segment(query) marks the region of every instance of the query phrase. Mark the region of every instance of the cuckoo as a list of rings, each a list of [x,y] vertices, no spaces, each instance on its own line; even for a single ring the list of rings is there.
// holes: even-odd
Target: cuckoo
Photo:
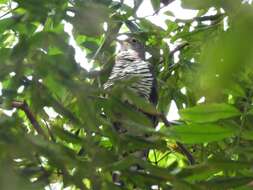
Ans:
[[[143,98],[147,101],[151,103],[155,106],[157,103],[157,94],[156,81],[153,70],[150,63],[145,60],[145,49],[143,44],[134,37],[129,36],[124,40],[120,40],[120,49],[116,57],[115,62],[108,80],[104,85],[104,88],[107,89],[111,87],[118,81],[123,81],[133,77],[137,79],[132,83],[130,84],[129,89],[133,90],[136,94]],[[155,127],[157,123],[157,119],[155,116],[145,113],[152,123],[153,127]],[[119,123],[114,123],[114,127],[116,130],[121,132],[126,130],[121,128]],[[140,157],[147,157],[148,151],[146,150],[144,154]]]
[[[120,41],[120,49],[116,56],[115,62],[108,80],[104,85],[104,88],[107,89],[111,87],[118,81],[123,81],[133,77],[135,77],[137,80],[130,84],[129,88],[134,91],[138,95],[155,106],[157,103],[157,94],[156,81],[153,70],[150,63],[145,60],[145,49],[143,44],[134,37],[128,36],[127,39]],[[131,152],[137,157],[146,160],[148,156],[148,149],[144,149],[136,152]],[[119,179],[120,173],[119,171],[114,171],[112,176],[114,183],[118,185],[122,185],[122,181]],[[155,116],[145,113],[150,120],[154,128],[157,123],[157,119]],[[121,128],[121,124],[115,121],[114,127],[117,131],[121,133],[127,131]],[[137,164],[137,170],[139,167]]]
[[[131,84],[130,88],[134,91],[140,96],[144,98],[155,106],[158,98],[157,93],[157,88],[156,81],[153,70],[150,63],[145,60],[145,49],[143,44],[134,37],[128,36],[126,40],[119,41],[121,46],[120,50],[116,56],[116,60],[111,73],[107,82],[104,84],[104,88],[107,89],[114,85],[116,81],[127,79],[134,77],[138,80],[132,84]],[[153,122],[154,126],[157,124],[156,120],[153,116],[149,115]]]

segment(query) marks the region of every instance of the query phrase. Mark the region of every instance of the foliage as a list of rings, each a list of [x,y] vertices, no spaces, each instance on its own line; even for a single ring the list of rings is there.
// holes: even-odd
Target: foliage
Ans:
[[[237,0],[212,1],[190,0],[182,0],[183,8],[199,10],[196,18],[185,20],[175,18],[172,13],[168,11],[167,29],[163,29],[149,21],[147,17],[140,18],[135,15],[143,0],[134,0],[134,7],[127,6],[124,1],[100,0],[0,0],[0,11],[5,15],[0,18],[0,78],[2,86],[1,101],[0,136],[0,189],[10,190],[21,189],[50,189],[51,185],[56,183],[60,188],[79,189],[122,189],[113,183],[111,173],[117,170],[122,172],[121,177],[124,182],[123,189],[132,189],[136,186],[143,190],[155,185],[162,189],[194,190],[201,189],[227,189],[244,190],[252,188],[253,174],[252,168],[253,154],[252,149],[253,141],[253,108],[252,104],[253,92],[252,68],[253,64],[253,8],[251,4]],[[104,91],[102,85],[107,79],[114,61],[115,41],[122,27],[129,30],[140,40],[146,44],[148,52],[152,55],[148,60],[152,63],[157,77],[159,92],[159,101],[156,109],[125,88],[131,81],[117,85],[110,91]],[[75,58],[75,49],[69,44],[70,36],[63,30],[67,22],[73,25],[73,35],[76,42],[86,53],[87,62],[92,63],[92,69],[88,71],[81,67]],[[145,127],[149,122],[145,115],[122,102],[120,97],[128,97],[139,108],[160,117],[160,122],[157,130]],[[131,133],[127,135],[119,135],[112,127],[112,122],[119,111],[125,114],[121,121]],[[179,123],[169,124],[165,117],[172,101],[176,102],[180,115]],[[151,148],[148,161],[139,160],[131,154],[121,155],[148,147]],[[162,7],[174,1],[151,0],[155,13],[159,12]],[[134,171],[129,168],[137,162],[145,171]],[[168,41],[172,44],[180,44],[175,50],[169,48]],[[211,9],[216,9],[216,14],[211,16],[205,14]],[[194,158],[195,162],[192,166],[189,161],[189,154]],[[150,134],[151,138],[145,139],[141,134]],[[47,114],[51,108],[58,114]],[[180,53],[178,62],[175,62],[176,53]],[[198,102],[205,97],[204,103]],[[107,99],[104,94],[109,94]],[[227,29],[224,23],[228,23]]]

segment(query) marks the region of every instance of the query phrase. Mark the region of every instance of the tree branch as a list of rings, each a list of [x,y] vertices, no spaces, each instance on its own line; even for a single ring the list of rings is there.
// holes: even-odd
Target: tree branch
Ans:
[[[6,12],[2,15],[0,16],[0,20],[4,17],[11,13],[19,8],[20,7],[16,7],[16,8],[10,10]]]
[[[194,165],[195,164],[195,160],[191,153],[190,154],[190,150],[189,152],[184,145],[179,142],[176,142],[176,143],[180,150],[187,158],[190,164],[190,165]]]
[[[164,124],[167,127],[171,127],[173,124],[173,122],[168,121],[168,120],[165,115],[166,114],[160,113],[149,113],[142,109],[138,108],[141,112],[154,116],[158,117]],[[176,142],[177,145],[180,150],[181,153],[185,155],[191,165],[195,164],[195,162],[194,158],[184,145],[178,142]],[[100,98],[102,97],[95,97],[96,98]],[[91,98],[95,98],[93,97],[91,97]],[[101,98],[103,99],[105,99],[105,98]]]
[[[206,21],[216,21],[216,20],[224,17],[226,15],[224,14],[215,14],[217,15],[212,15],[206,16],[196,17],[192,19],[176,19],[175,22],[191,23],[192,22],[197,21],[201,22]]]
[[[164,123],[166,127],[168,127],[172,126],[172,123],[168,121],[165,115],[161,113],[157,115],[163,122]]]
[[[185,155],[191,165],[194,165],[195,164],[195,160],[191,153],[187,149],[184,145],[179,142],[176,142],[177,145],[180,150],[181,153]],[[161,120],[162,120],[166,127],[171,127],[172,125],[172,123],[168,121],[165,115],[164,114],[160,114],[158,115]]]
[[[21,109],[26,115],[32,125],[38,134],[42,136],[46,139],[48,139],[47,135],[45,133],[42,129],[35,117],[29,108],[28,104],[24,101],[23,102],[19,101],[13,101],[12,103],[12,107],[19,109]]]
[[[189,45],[189,44],[190,43],[186,42],[184,43],[183,43],[179,45],[170,52],[169,56],[171,57],[178,51],[179,51]]]
[[[183,43],[179,45],[171,51],[170,50],[169,57],[170,58],[174,57],[173,56],[176,52],[181,50],[190,45],[188,44],[190,43],[186,42],[184,43]],[[179,63],[174,63],[176,64],[171,64],[173,65],[169,66],[169,69],[173,68],[174,66],[178,64]],[[159,64],[161,64],[165,61],[164,60],[165,59],[160,60]]]

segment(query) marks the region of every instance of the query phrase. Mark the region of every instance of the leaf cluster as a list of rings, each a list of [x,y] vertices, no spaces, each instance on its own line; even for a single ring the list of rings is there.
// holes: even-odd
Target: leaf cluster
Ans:
[[[10,190],[21,189],[50,189],[56,183],[58,188],[105,190],[159,187],[159,189],[198,190],[204,189],[221,190],[226,189],[243,190],[252,189],[253,179],[252,163],[253,157],[252,147],[253,143],[253,108],[252,104],[253,92],[252,70],[253,62],[253,9],[252,4],[238,0],[211,1],[191,0],[182,0],[182,7],[199,11],[195,18],[186,20],[176,18],[171,12],[167,11],[166,29],[157,26],[146,17],[138,17],[136,13],[144,0],[133,0],[133,7],[128,6],[124,1],[100,0],[0,0],[0,33],[0,80],[2,88],[0,98],[1,102],[0,133],[0,189]],[[132,81],[117,84],[111,91],[102,88],[108,77],[114,61],[116,45],[115,40],[124,28],[145,44],[151,56],[148,60],[153,66],[158,85],[159,99],[157,107],[147,103],[127,88]],[[166,116],[173,101],[179,110],[180,119],[174,123],[167,122]],[[90,70],[84,69],[76,57],[76,51],[71,41],[76,43],[84,53],[86,64],[92,65]],[[155,15],[174,0],[151,0]],[[130,153],[150,148],[148,161],[140,160]],[[112,180],[113,171],[120,171],[124,187],[117,187]],[[159,126],[155,129],[151,127],[151,122],[143,112],[159,117]],[[127,130],[127,134],[119,134],[112,125],[116,122],[121,122]],[[130,167],[137,164],[145,170],[132,171]],[[211,8],[216,10],[215,15],[206,15]],[[74,27],[71,33],[67,32],[66,25]],[[124,103],[126,98],[136,106]],[[189,154],[194,160],[194,165],[189,159]],[[176,49],[170,49],[173,44]]]

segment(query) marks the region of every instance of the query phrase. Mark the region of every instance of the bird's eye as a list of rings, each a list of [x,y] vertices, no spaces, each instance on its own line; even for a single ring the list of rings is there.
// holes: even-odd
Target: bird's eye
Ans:
[[[131,41],[134,43],[138,42],[137,41],[134,37]]]

